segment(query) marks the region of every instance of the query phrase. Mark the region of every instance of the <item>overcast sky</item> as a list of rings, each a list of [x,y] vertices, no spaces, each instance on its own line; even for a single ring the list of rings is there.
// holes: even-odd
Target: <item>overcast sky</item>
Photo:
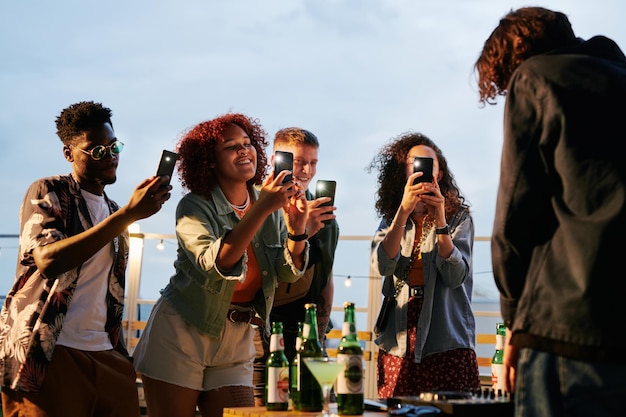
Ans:
[[[502,16],[512,8],[528,5],[539,5],[567,13],[578,36],[585,38],[598,34],[609,36],[626,49],[626,3],[622,0],[570,0],[537,2],[492,0],[381,0],[173,1],[119,0],[100,2],[58,0],[53,2],[3,1],[0,5],[0,161],[1,167],[0,234],[18,234],[18,209],[27,186],[39,177],[69,173],[71,168],[62,155],[62,145],[55,133],[54,120],[61,110],[76,101],[95,100],[112,109],[116,136],[125,143],[115,184],[107,187],[107,194],[121,205],[126,203],[135,185],[155,172],[161,149],[173,149],[181,132],[199,122],[233,110],[259,119],[270,139],[280,127],[299,126],[313,131],[322,142],[317,178],[337,180],[337,215],[343,235],[372,235],[379,221],[373,208],[377,176],[365,170],[374,155],[389,139],[406,131],[418,131],[430,137],[441,147],[460,186],[472,206],[478,237],[491,234],[499,166],[503,101],[497,106],[479,107],[472,67],[484,42]],[[182,193],[176,177],[172,198],[157,215],[140,222],[141,230],[150,233],[173,233],[175,206]],[[2,281],[13,281],[14,259],[3,259]]]

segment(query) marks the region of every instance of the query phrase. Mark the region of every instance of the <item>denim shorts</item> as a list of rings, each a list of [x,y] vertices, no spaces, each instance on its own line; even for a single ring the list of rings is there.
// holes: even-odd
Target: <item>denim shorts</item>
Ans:
[[[186,323],[166,300],[160,298],[155,304],[139,342],[133,353],[135,367],[138,372],[151,378],[184,387],[200,391],[214,390],[227,386],[241,386],[252,387],[253,363],[256,352],[254,342],[255,327],[243,322],[233,322],[224,317],[225,324],[218,338],[210,337]]]

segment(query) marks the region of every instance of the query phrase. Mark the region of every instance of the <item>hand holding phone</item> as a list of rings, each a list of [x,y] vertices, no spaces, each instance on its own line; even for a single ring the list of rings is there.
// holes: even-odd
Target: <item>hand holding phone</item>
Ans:
[[[284,151],[280,151],[276,150],[274,154],[274,176],[278,175],[281,171],[286,170],[293,172],[293,153]],[[292,174],[288,174],[283,180],[282,184],[284,184],[292,180],[293,177]]]
[[[167,150],[163,150],[162,152],[160,161],[157,169],[156,176],[170,176],[170,182],[172,177],[176,162],[180,156],[178,154]],[[163,186],[169,185],[169,180],[168,183]]]

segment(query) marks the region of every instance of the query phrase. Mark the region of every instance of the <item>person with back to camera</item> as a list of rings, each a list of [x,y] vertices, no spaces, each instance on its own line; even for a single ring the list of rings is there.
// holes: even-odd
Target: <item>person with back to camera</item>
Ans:
[[[481,387],[475,349],[475,321],[471,306],[473,281],[472,272],[472,253],[474,237],[473,219],[440,148],[429,138],[421,134],[411,132],[399,136],[382,148],[368,168],[379,170],[376,209],[382,220],[372,241],[371,266],[384,278],[382,291],[384,296],[395,300],[384,321],[380,311],[374,341],[380,348],[377,367],[378,398],[383,399],[398,396],[418,396],[421,392],[443,390],[473,390]],[[429,174],[421,171],[414,172],[414,157],[433,158],[432,182],[418,182],[421,176]]]
[[[310,246],[310,257],[307,271],[301,279],[294,283],[279,282],[270,316],[270,322],[283,322],[284,350],[290,362],[296,354],[295,347],[298,330],[298,322],[303,322],[305,313],[304,305],[311,302],[317,305],[318,334],[324,347],[325,335],[330,325],[330,316],[333,302],[334,288],[332,270],[339,234],[339,229],[334,212],[335,206],[319,206],[330,201],[330,197],[316,198],[307,188],[317,173],[319,142],[317,137],[310,131],[297,127],[280,129],[275,135],[273,143],[274,151],[285,151],[293,153],[293,178],[305,192],[308,203],[308,219],[306,229]],[[269,354],[269,340],[262,338],[263,356],[258,358],[255,365],[257,398],[263,399],[265,380],[264,375],[266,358]]]
[[[135,189],[128,203],[121,208],[105,194],[104,187],[116,182],[116,172],[123,144],[115,135],[111,120],[112,110],[92,101],[74,103],[63,110],[56,119],[57,134],[63,143],[63,155],[72,166],[71,174],[43,178],[33,182],[26,193],[20,209],[20,234],[16,279],[6,298],[0,314],[0,369],[2,373],[2,404],[4,416],[139,416],[139,404],[136,385],[136,374],[124,343],[122,325],[124,302],[125,271],[128,257],[129,237],[127,228],[131,223],[155,214],[170,197],[171,186],[160,187],[168,182],[169,177],[152,177],[141,182]]]
[[[615,308],[623,302],[626,282],[616,271],[616,262],[624,255],[620,243],[626,233],[626,130],[623,119],[626,112],[626,57],[613,40],[598,35],[586,41],[576,37],[566,14],[538,7],[514,9],[502,18],[487,40],[475,65],[481,103],[494,104],[498,95],[506,96],[501,169],[491,247],[494,276],[500,293],[501,312],[507,329],[504,360],[507,389],[515,394],[516,416],[626,416],[626,334],[623,330],[624,316]]]
[[[255,326],[264,327],[269,332],[268,319],[278,281],[294,282],[304,274],[308,260],[308,244],[305,232],[308,209],[303,191],[292,181],[281,183],[289,171],[271,173],[263,182],[267,167],[265,133],[258,121],[242,114],[228,113],[195,126],[184,134],[176,146],[180,157],[178,169],[183,187],[190,191],[179,202],[176,215],[176,234],[179,243],[174,273],[154,307],[134,353],[136,368],[142,374],[149,417],[194,416],[197,407],[203,416],[221,416],[225,406],[254,406],[252,377],[255,352],[254,338]]]

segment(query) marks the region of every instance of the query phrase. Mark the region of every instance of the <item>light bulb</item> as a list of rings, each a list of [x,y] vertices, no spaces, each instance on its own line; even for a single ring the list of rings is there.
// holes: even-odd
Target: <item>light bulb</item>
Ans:
[[[344,282],[344,286],[348,288],[351,287],[352,283],[351,282],[351,276],[350,278],[349,274]]]
[[[159,243],[158,243],[156,247],[158,251],[163,251],[165,248],[164,243],[162,238]]]

